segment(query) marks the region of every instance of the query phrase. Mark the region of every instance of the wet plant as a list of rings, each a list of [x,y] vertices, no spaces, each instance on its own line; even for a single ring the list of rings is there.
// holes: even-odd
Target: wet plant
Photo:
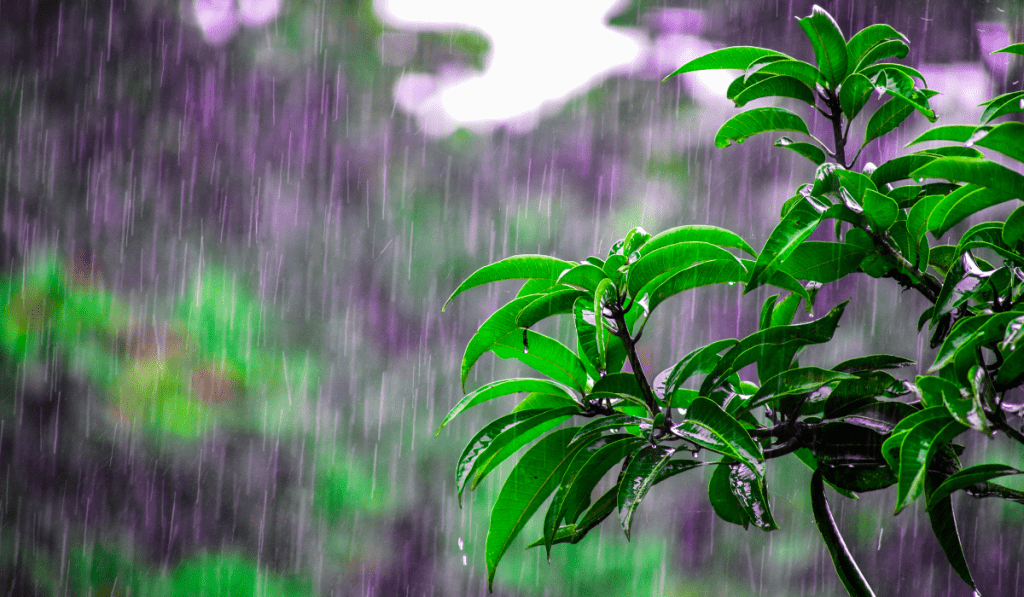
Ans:
[[[764,462],[792,454],[813,470],[808,494],[815,520],[842,583],[851,595],[874,595],[839,533],[824,492],[826,483],[845,496],[895,487],[897,514],[923,494],[932,528],[953,570],[976,592],[954,519],[951,496],[958,491],[1024,503],[1024,494],[991,481],[1024,472],[997,461],[962,468],[963,447],[953,442],[961,433],[1003,434],[1024,445],[1020,407],[1004,400],[1024,379],[1024,206],[1003,221],[975,224],[949,245],[938,242],[953,227],[988,207],[1024,198],[1024,174],[986,158],[986,150],[1024,164],[1024,124],[1011,121],[993,124],[1001,116],[1024,112],[1024,90],[986,101],[980,125],[937,126],[910,142],[941,141],[953,144],[912,152],[878,165],[858,163],[863,148],[901,126],[915,111],[934,123],[930,91],[918,70],[888,60],[908,55],[907,38],[885,23],[868,26],[847,40],[830,14],[818,7],[798,22],[812,45],[816,65],[761,47],[728,47],[691,60],[669,76],[709,69],[742,70],[726,92],[739,108],[754,99],[777,97],[799,100],[825,117],[831,126],[831,145],[814,137],[802,116],[780,107],[751,108],[726,121],[714,138],[720,149],[762,133],[781,131],[805,135],[807,142],[781,137],[774,145],[793,151],[817,165],[814,180],[800,186],[783,207],[777,224],[759,253],[737,233],[711,226],[685,225],[653,235],[635,227],[603,257],[591,256],[578,263],[544,255],[516,255],[482,267],[455,289],[448,301],[467,290],[498,280],[525,280],[517,296],[486,319],[469,341],[461,365],[462,387],[476,361],[487,352],[521,361],[545,377],[501,379],[469,392],[440,424],[442,428],[461,412],[496,397],[527,394],[511,413],[486,424],[469,442],[456,466],[458,500],[503,462],[535,440],[508,475],[492,508],[485,550],[490,585],[501,557],[549,496],[542,534],[529,548],[577,542],[613,513],[628,537],[636,509],[653,485],[697,467],[714,466],[707,492],[716,515],[730,523],[775,530]],[[831,341],[848,302],[807,323],[792,323],[800,303],[812,307],[819,287],[854,274],[891,279],[922,294],[931,305],[917,316],[918,333],[927,333],[938,354],[926,374],[904,382],[888,372],[914,364],[910,359],[886,354],[857,355],[828,368],[799,366],[802,349]],[[691,352],[652,379],[645,373],[636,348],[655,308],[677,293],[712,284],[743,284],[746,293],[766,285],[783,290],[762,303],[758,331],[745,337],[720,339]],[[576,330],[576,351],[530,328],[555,314],[569,316]],[[849,144],[851,128],[874,92],[887,99],[866,119],[859,148]],[[826,221],[834,227],[834,242],[807,240]],[[617,477],[613,487],[597,497],[594,490],[609,471]],[[997,50],[1024,55],[1024,43]],[[753,365],[757,381],[739,377]]]

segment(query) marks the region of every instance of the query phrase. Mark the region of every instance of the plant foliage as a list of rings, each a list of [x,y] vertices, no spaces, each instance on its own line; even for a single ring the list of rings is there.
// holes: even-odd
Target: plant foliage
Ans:
[[[672,476],[703,465],[714,466],[707,493],[716,514],[730,523],[776,530],[764,461],[794,453],[814,470],[809,491],[814,517],[841,581],[851,595],[874,595],[835,524],[823,489],[826,483],[845,496],[894,487],[897,513],[924,494],[933,530],[954,571],[975,591],[949,501],[954,492],[1021,502],[1023,495],[991,480],[1024,472],[997,462],[962,468],[951,440],[966,432],[1003,433],[1024,445],[1019,408],[1004,402],[1004,395],[1024,382],[1024,207],[1018,207],[1006,221],[976,224],[951,245],[937,242],[948,230],[989,206],[1024,199],[1024,126],[994,119],[1024,110],[1020,91],[988,101],[979,126],[936,126],[910,143],[941,141],[951,145],[916,151],[876,166],[854,167],[864,147],[902,126],[915,113],[934,123],[930,90],[917,70],[887,60],[908,55],[907,38],[888,25],[876,23],[846,39],[829,13],[817,6],[799,24],[811,43],[816,65],[765,48],[723,48],[688,62],[669,76],[716,68],[742,71],[727,92],[739,108],[755,98],[780,97],[805,101],[831,123],[832,146],[812,136],[803,116],[775,106],[749,109],[724,122],[713,140],[720,149],[763,133],[781,131],[807,139],[779,138],[775,144],[814,162],[817,174],[784,205],[779,221],[759,253],[735,233],[711,226],[681,226],[653,236],[637,227],[612,246],[607,256],[576,263],[541,255],[516,255],[479,269],[460,285],[448,300],[470,288],[500,280],[523,280],[522,292],[485,321],[468,343],[460,374],[463,385],[472,366],[485,351],[521,361],[549,379],[501,379],[469,393],[441,423],[486,399],[527,392],[521,407],[485,426],[471,441],[458,464],[458,494],[536,438],[511,471],[492,510],[486,546],[489,585],[503,554],[549,495],[542,536],[528,547],[577,542],[613,512],[628,538],[637,507],[654,486]],[[903,383],[886,371],[913,364],[908,358],[882,354],[857,356],[828,369],[799,366],[796,356],[806,347],[831,341],[847,303],[808,323],[791,323],[800,301],[812,307],[817,287],[856,274],[891,279],[922,294],[931,304],[917,320],[938,354],[925,375]],[[650,381],[635,350],[653,310],[667,298],[695,287],[742,283],[746,293],[766,284],[784,291],[764,301],[758,331],[746,337],[718,340],[694,351]],[[569,315],[578,339],[575,350],[528,328],[552,315]],[[850,129],[876,92],[884,101],[861,119],[862,141],[851,156]],[[806,240],[826,221],[836,230],[833,242]],[[613,488],[595,497],[599,480],[621,463]],[[741,379],[738,372],[755,364],[756,380]],[[987,159],[988,151],[997,152],[1012,168]],[[1019,44],[1000,50],[1019,53]]]

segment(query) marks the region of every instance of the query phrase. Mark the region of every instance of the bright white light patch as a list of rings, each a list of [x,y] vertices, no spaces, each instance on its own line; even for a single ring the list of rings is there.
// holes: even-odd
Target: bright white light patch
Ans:
[[[605,21],[625,3],[619,0],[522,0],[515,2],[460,0],[375,0],[375,9],[386,25],[399,29],[445,31],[468,29],[480,32],[490,40],[491,48],[483,73],[443,72],[433,76],[415,73],[400,76],[395,89],[396,103],[405,110],[415,114],[428,134],[446,135],[461,126],[485,132],[500,123],[516,129],[530,129],[536,124],[543,110],[557,107],[573,95],[588,88],[610,74],[631,71],[644,55],[647,42],[642,33],[610,28]]]

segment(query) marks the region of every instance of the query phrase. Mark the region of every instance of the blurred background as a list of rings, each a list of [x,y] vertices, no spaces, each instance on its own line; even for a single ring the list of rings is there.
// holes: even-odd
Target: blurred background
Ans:
[[[460,393],[458,371],[464,345],[483,318],[517,291],[514,284],[472,290],[441,312],[443,300],[472,270],[510,254],[540,252],[571,260],[600,255],[636,225],[654,233],[686,222],[730,227],[759,249],[795,187],[813,177],[813,166],[761,137],[720,151],[711,142],[719,125],[736,111],[723,94],[734,73],[713,71],[660,80],[687,60],[724,45],[756,45],[814,59],[795,18],[811,14],[811,1],[719,0],[538,2],[214,0],[27,0],[0,4],[0,193],[2,197],[0,363],[0,594],[17,596],[486,595],[485,536],[489,511],[511,462],[458,505],[453,487],[455,462],[475,430],[514,405],[513,397],[482,405],[434,434]],[[778,532],[746,531],[715,518],[706,497],[707,472],[690,472],[657,486],[640,509],[630,544],[611,520],[577,546],[525,551],[540,529],[531,524],[501,562],[494,587],[497,595],[831,595],[843,592],[809,514],[809,471],[792,458],[767,465]],[[983,100],[1021,87],[1022,63],[987,53],[1022,39],[1022,5],[1018,0],[824,3],[847,36],[872,22],[888,23],[908,36],[912,49],[905,62],[925,74],[941,124],[977,123]],[[969,595],[933,538],[920,503],[893,517],[894,493],[882,491],[854,502],[829,493],[840,526],[868,580],[885,595]],[[821,290],[815,311],[854,298],[833,343],[808,349],[800,362],[827,366],[869,351],[907,356],[927,369],[934,355],[912,324],[926,303],[894,282],[860,277]],[[722,286],[675,298],[661,307],[643,339],[641,359],[651,376],[710,340],[751,333],[767,288],[741,299],[740,289]],[[960,496],[954,499],[968,560],[984,595],[1021,595],[1024,508]],[[993,460],[1024,467],[1020,449],[1001,439],[966,437],[965,464]],[[928,124],[915,114],[905,127],[866,149],[860,164],[891,159]],[[469,378],[468,390],[518,370],[507,362],[485,356]],[[571,339],[567,320],[543,331]],[[825,121],[792,105],[825,136]]]

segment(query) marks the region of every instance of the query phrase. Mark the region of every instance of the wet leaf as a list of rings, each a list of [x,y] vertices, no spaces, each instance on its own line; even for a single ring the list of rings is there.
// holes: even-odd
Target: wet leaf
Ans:
[[[884,489],[897,483],[897,479],[893,472],[886,466],[870,465],[842,465],[836,466],[821,467],[821,473],[825,481],[845,491],[865,493]]]
[[[520,331],[516,330],[510,333],[494,344],[491,350],[502,359],[514,358],[556,381],[566,385],[583,394],[588,384],[588,378],[584,365],[574,353],[556,340],[535,332],[527,330]]]
[[[717,404],[707,398],[699,397],[693,401],[687,411],[686,420],[672,428],[673,433],[682,438],[740,461],[749,466],[760,475],[763,475],[763,456],[760,445],[753,441],[741,424],[728,414]]]
[[[1000,477],[1012,475],[1024,474],[1024,471],[999,463],[984,463],[965,468],[947,477],[928,498],[929,509],[939,502],[949,498],[955,491],[971,488],[976,485]]]
[[[465,382],[473,366],[481,356],[499,344],[504,337],[520,329],[517,323],[517,317],[522,310],[539,298],[539,295],[529,295],[514,299],[498,309],[484,321],[468,342],[464,354],[461,365],[460,380],[463,391],[465,391]]]
[[[812,10],[811,16],[797,20],[811,42],[819,69],[831,89],[836,89],[845,78],[848,71],[848,59],[846,42],[837,24],[830,14],[816,4]]]
[[[559,284],[565,284],[586,290],[592,292],[596,290],[598,284],[607,277],[603,269],[592,263],[582,263],[571,268],[565,271],[559,276],[557,280]]]
[[[1006,200],[1012,197],[1024,198],[1024,176],[1000,164],[986,160],[958,157],[944,157],[933,161],[919,168],[910,174],[917,179],[929,178],[939,178],[948,180],[952,182],[967,182],[988,188],[996,192],[1007,196]]]
[[[748,67],[746,74],[748,81],[755,76],[784,76],[795,79],[810,89],[825,82],[820,72],[812,65],[803,61],[789,58],[774,60],[767,57],[757,63],[753,63]]]
[[[900,40],[907,41],[906,37],[888,25],[884,24],[872,24],[859,31],[851,37],[847,44],[847,51],[849,64],[856,65],[861,62],[865,53],[879,43],[888,40]],[[844,84],[849,81],[849,76]]]
[[[587,291],[568,289],[556,291],[537,297],[523,308],[516,316],[516,327],[525,328],[531,327],[540,321],[552,315],[572,313],[575,300],[583,296],[588,296]]]
[[[748,517],[754,524],[763,530],[768,531],[774,530],[779,528],[771,513],[763,472],[760,473],[743,463],[737,462],[728,464],[730,489]]]
[[[854,73],[849,75],[843,83],[839,93],[840,105],[843,112],[846,116],[848,120],[852,120],[858,115],[873,93],[874,87],[869,79],[860,73]]]
[[[995,119],[1007,114],[1023,112],[1024,109],[1021,105],[1024,98],[1024,91],[1018,91],[1001,95],[993,99],[988,101],[985,109],[980,119],[982,123],[988,123]]]
[[[597,319],[593,311],[593,300],[588,297],[580,297],[574,305],[574,319],[579,350],[579,354],[585,358],[584,364],[594,379],[601,379],[601,374],[598,368],[599,358],[597,350],[596,325]],[[627,357],[624,345],[617,336],[609,335],[606,341],[605,366],[605,374],[619,373]]]
[[[911,172],[930,162],[935,160],[938,156],[925,154],[912,154],[892,159],[882,164],[871,174],[871,178],[878,188],[882,188],[885,185],[897,181],[907,179],[911,177]]]
[[[951,566],[964,581],[978,594],[976,585],[971,575],[961,542],[954,515],[951,500],[948,495],[932,502],[930,495],[928,513],[933,532]],[[926,494],[930,494],[941,479],[934,474],[929,474],[926,483],[927,489]]]
[[[926,85],[926,81],[920,72],[913,68],[902,64],[894,63],[879,63],[863,67],[859,72],[870,79],[883,70],[893,71],[897,71],[919,80]],[[921,89],[920,91],[930,97],[938,93],[938,92],[926,89]]]
[[[497,262],[482,267],[468,277],[449,297],[442,308],[442,312],[453,298],[468,289],[495,281],[518,279],[546,279],[556,281],[562,272],[574,266],[575,264],[544,255],[518,255],[503,259]]]
[[[854,69],[860,71],[872,65],[881,59],[893,57],[900,59],[905,58],[909,51],[909,46],[904,41],[897,39],[884,40],[879,41],[866,50],[855,65]]]
[[[745,46],[733,46],[711,52],[688,62],[677,69],[663,79],[663,81],[680,74],[704,70],[723,69],[746,69],[750,63],[766,56],[786,56],[776,51],[764,48]]]
[[[986,132],[982,132],[979,137],[972,136],[971,140],[974,145],[995,150],[1020,162],[1024,162],[1024,142],[1020,141],[1024,138],[1024,123],[1010,121],[1002,123],[991,128]]]
[[[901,97],[893,96],[874,112],[868,122],[862,147],[867,145],[871,141],[893,130],[905,121],[915,110],[915,106]]]
[[[639,255],[643,256],[657,249],[680,243],[697,241],[708,243],[722,247],[736,248],[756,257],[756,253],[743,238],[731,231],[710,225],[685,225],[668,229],[652,237],[638,250]]]
[[[648,252],[630,266],[627,281],[629,296],[636,297],[641,288],[653,280],[658,276],[669,272],[680,271],[697,263],[724,259],[739,262],[730,252],[722,248],[706,242],[696,241],[690,241],[670,245]]]
[[[778,76],[769,76],[749,86],[732,98],[737,108],[741,107],[754,100],[767,97],[787,97],[802,101],[812,106],[816,103],[813,91],[804,83],[795,77],[776,75]]]
[[[552,409],[545,409],[540,413],[505,430],[479,455],[469,474],[473,478],[469,489],[474,491],[487,475],[520,449],[545,433],[563,423],[573,416],[580,413],[580,409],[575,406]],[[463,484],[460,489],[464,488]]]
[[[566,428],[548,434],[527,451],[514,468],[505,482],[492,509],[486,540],[486,558],[488,573],[488,588],[493,591],[493,581],[498,563],[512,542],[543,502],[555,488],[568,465],[569,443],[577,428]]]
[[[915,363],[915,361],[897,356],[880,354],[852,358],[844,361],[831,368],[832,370],[850,373],[882,369],[893,369],[905,367]]]
[[[784,371],[764,382],[755,394],[748,399],[742,408],[750,409],[763,405],[783,396],[814,391],[834,382],[849,379],[857,379],[855,375],[813,367],[803,367]]]
[[[677,362],[674,366],[666,382],[666,393],[673,393],[694,374],[708,373],[713,369],[721,358],[720,352],[737,344],[738,340],[730,338],[713,342],[701,348],[695,349]]]
[[[635,452],[621,477],[617,500],[619,522],[629,540],[632,521],[635,511],[675,451],[674,449],[666,446],[656,446],[646,445]]]
[[[822,473],[819,469],[813,473],[811,483],[811,495],[812,509],[816,524],[829,552],[837,573],[847,591],[851,596],[858,597],[875,596],[873,592],[854,560],[841,535],[832,515],[825,496]]]
[[[1019,206],[1008,217],[1003,225],[1001,239],[1004,244],[1011,247],[1015,246],[1024,236],[1024,206]]]
[[[874,230],[880,232],[891,227],[896,220],[899,212],[899,208],[896,202],[887,196],[870,189],[867,189],[864,194],[863,203],[866,215]]]
[[[769,131],[794,131],[809,134],[807,126],[799,116],[785,109],[769,107],[752,109],[734,116],[723,125],[716,134],[715,141],[716,146],[720,148],[728,147],[734,141],[741,143],[751,136]]]
[[[916,425],[907,432],[900,444],[897,498],[897,504],[894,513],[898,513],[923,491],[924,480],[929,464],[941,445],[953,439],[968,428],[947,416],[925,420]]]
[[[747,276],[747,271],[742,264],[733,259],[717,259],[696,264],[679,271],[673,271],[657,277],[640,289],[636,296],[637,306],[648,317],[660,303],[674,295],[684,291],[700,287],[723,283],[732,284],[743,282]]]
[[[806,202],[800,202],[787,214],[771,233],[757,259],[744,293],[748,293],[766,282],[771,273],[779,267],[816,228],[822,215]]]
[[[787,137],[781,137],[775,144],[776,147],[782,147],[794,151],[819,166],[827,161],[827,157],[824,151],[819,147],[811,143],[801,142],[795,142]]]
[[[989,54],[1004,53],[1010,53],[1020,55],[1024,55],[1024,43],[1016,43],[994,51]]]
[[[729,464],[735,462],[726,456],[715,469],[710,479],[708,488],[709,500],[716,514],[724,521],[743,526],[746,530],[750,521],[750,517],[733,492],[730,483],[730,469]]]
[[[838,280],[856,271],[860,264],[868,254],[867,250],[855,245],[841,243],[818,241],[804,241],[797,246],[786,260],[778,266],[781,270],[800,280],[812,280],[823,284]]]
[[[614,324],[608,320],[611,313],[608,309],[615,305],[617,298],[615,286],[611,279],[606,278],[599,283],[594,295],[593,306],[595,317],[594,336],[597,359],[595,365],[599,372],[604,372],[608,370],[607,358],[610,339],[614,336]]]
[[[953,327],[937,353],[935,362],[927,371],[934,372],[951,362],[958,352],[964,350],[972,351],[977,347],[993,343],[1002,339],[1007,325],[1021,314],[1012,312],[989,315],[977,315],[960,319]]]

